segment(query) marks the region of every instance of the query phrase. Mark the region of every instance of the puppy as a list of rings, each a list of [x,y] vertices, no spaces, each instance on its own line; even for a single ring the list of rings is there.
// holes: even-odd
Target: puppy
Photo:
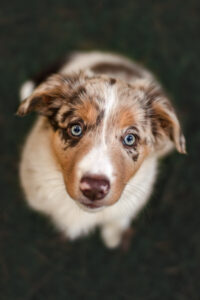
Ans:
[[[52,75],[35,87],[32,81],[27,82],[22,86],[21,93],[23,100],[17,112],[20,117],[34,111],[40,115],[29,134],[23,149],[20,166],[20,173],[21,183],[28,203],[32,208],[48,215],[59,229],[71,240],[88,233],[96,227],[100,227],[101,235],[106,246],[110,248],[117,247],[120,243],[124,232],[129,228],[130,224],[147,202],[150,196],[156,176],[157,164],[159,158],[164,156],[175,147],[181,153],[185,153],[185,141],[175,111],[159,84],[151,73],[135,63],[121,56],[96,52],[89,53],[75,53]]]

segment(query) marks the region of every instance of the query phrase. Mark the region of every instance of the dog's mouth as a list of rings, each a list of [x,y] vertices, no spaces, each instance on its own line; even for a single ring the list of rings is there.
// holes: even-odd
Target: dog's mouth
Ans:
[[[86,207],[91,209],[100,208],[104,206],[104,205],[96,203],[92,203],[87,201],[80,201],[80,204]]]
[[[105,206],[105,204],[104,206],[102,202],[101,204],[97,202],[92,203],[86,200],[79,200],[81,201],[77,201],[77,203],[83,210],[90,211],[90,212],[93,211],[93,212],[96,211],[94,212],[101,210],[106,207]]]
[[[99,208],[102,207],[95,204],[91,204],[81,203],[82,205],[87,206],[85,207],[92,209]]]

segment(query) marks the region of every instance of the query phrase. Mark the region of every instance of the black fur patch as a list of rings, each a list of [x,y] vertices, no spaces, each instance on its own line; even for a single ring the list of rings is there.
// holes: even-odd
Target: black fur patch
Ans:
[[[126,149],[127,152],[129,156],[131,156],[132,159],[134,159],[132,160],[136,162],[138,158],[139,154],[137,151],[137,153],[133,153],[133,149]],[[134,150],[136,150],[135,148]]]
[[[109,80],[110,85],[114,85],[116,83],[116,79],[112,78],[110,78],[110,82]]]
[[[59,128],[59,131],[61,138],[65,143],[65,145],[64,150],[65,150],[69,147],[74,147],[78,144],[82,137],[83,136],[76,138],[72,138],[68,133],[66,128],[62,129]]]
[[[133,160],[135,162],[138,160],[139,154],[138,153],[134,155],[133,156],[132,158]]]
[[[30,110],[30,112],[35,110],[37,108],[41,106],[41,98],[40,97],[36,97],[32,99],[29,105],[28,110],[29,112]]]
[[[74,109],[70,109],[72,110],[69,110],[64,113],[63,114],[61,119],[61,123],[64,123],[66,119],[73,115],[74,111]]]
[[[60,107],[56,108],[50,108],[49,111],[50,115],[48,117],[49,121],[55,131],[56,130],[59,128],[58,125],[56,118],[56,116]]]
[[[74,92],[69,98],[69,103],[74,104],[76,104],[80,102],[80,98],[81,94],[85,94],[86,92],[86,91],[85,87],[81,86],[75,91]]]
[[[157,87],[154,85],[153,85],[149,87],[147,91],[145,91],[145,92],[147,96],[147,104],[150,105],[155,101],[153,100],[155,100],[159,98],[163,98],[164,93],[163,93],[162,89]]]
[[[100,124],[104,117],[104,110],[102,110],[97,117],[96,122],[96,126],[98,126]]]
[[[158,127],[157,123],[155,119],[151,119],[151,128],[152,134],[156,137],[158,134]]]
[[[139,69],[127,66],[123,64],[119,63],[99,63],[92,67],[92,71],[96,72],[94,73],[107,74],[124,73],[129,76],[132,76],[141,78],[142,76],[142,75]]]

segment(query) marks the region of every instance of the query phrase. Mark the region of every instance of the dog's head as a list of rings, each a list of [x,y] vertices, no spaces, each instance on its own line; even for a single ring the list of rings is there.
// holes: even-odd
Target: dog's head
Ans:
[[[138,79],[130,84],[123,81],[105,76],[88,76],[81,73],[69,76],[58,74],[50,77],[33,91],[32,95],[22,102],[18,110],[18,115],[22,116],[32,111],[36,111],[45,116],[51,125],[51,141],[52,147],[62,172],[67,192],[78,204],[90,210],[114,204],[120,198],[125,186],[138,170],[145,159],[150,155],[162,156],[175,146],[180,153],[185,153],[185,143],[176,114],[170,103],[157,83],[144,79]]]

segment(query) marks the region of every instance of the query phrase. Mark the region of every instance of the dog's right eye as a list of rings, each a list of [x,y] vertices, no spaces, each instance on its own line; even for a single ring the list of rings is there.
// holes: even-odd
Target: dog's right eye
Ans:
[[[73,125],[72,125],[70,130],[72,135],[77,137],[81,136],[82,132],[82,128],[80,124],[75,124]]]
[[[127,134],[124,138],[123,143],[128,146],[133,146],[135,142],[136,139],[134,135],[132,134]]]

